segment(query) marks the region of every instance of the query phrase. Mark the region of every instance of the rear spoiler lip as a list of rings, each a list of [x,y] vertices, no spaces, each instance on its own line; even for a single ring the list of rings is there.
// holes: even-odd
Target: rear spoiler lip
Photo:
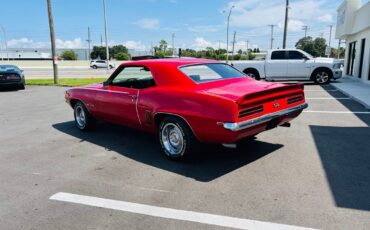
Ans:
[[[302,83],[296,83],[292,84],[285,84],[285,85],[261,91],[252,93],[251,94],[247,94],[237,99],[236,103],[239,104],[244,104],[243,102],[257,97],[263,95],[265,95],[271,93],[275,93],[286,90],[293,90],[302,91],[303,93],[304,88],[304,84]]]

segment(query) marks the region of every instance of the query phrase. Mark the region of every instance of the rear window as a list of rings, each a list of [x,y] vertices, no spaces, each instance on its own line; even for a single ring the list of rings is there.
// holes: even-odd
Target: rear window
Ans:
[[[285,60],[286,58],[286,51],[273,51],[271,55],[271,60]]]
[[[181,71],[195,82],[198,83],[209,82],[219,80],[234,78],[246,77],[245,75],[232,67],[226,64],[216,63],[211,63],[209,64],[202,64],[192,65],[180,67]]]

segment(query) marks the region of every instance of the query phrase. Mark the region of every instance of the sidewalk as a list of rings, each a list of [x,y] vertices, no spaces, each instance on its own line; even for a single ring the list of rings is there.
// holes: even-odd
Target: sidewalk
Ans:
[[[350,97],[363,105],[368,109],[370,109],[370,84],[367,84],[362,82],[358,80],[351,79],[351,78],[346,76],[333,82],[330,84],[333,86],[338,90],[349,97]]]

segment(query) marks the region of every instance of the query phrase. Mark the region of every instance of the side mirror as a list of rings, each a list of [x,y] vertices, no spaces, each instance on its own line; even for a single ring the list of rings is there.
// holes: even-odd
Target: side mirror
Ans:
[[[106,88],[109,86],[109,82],[108,81],[104,81],[103,83],[103,87]]]
[[[304,61],[308,61],[310,59],[308,57],[304,56],[303,59]]]

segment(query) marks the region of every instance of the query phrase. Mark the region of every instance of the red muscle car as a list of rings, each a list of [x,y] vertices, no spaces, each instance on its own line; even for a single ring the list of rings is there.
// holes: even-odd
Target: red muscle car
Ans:
[[[288,122],[299,115],[307,106],[304,95],[303,85],[297,84],[290,85],[257,81],[246,76],[231,66],[214,60],[194,59],[188,59],[167,59],[134,61],[121,64],[113,74],[103,83],[68,89],[65,94],[66,100],[74,110],[75,122],[77,127],[81,130],[89,130],[94,127],[96,120],[103,120],[153,133],[157,133],[165,154],[171,158],[177,159],[186,157],[190,154],[197,143],[218,143],[233,147],[238,140],[256,135],[264,131],[280,126],[289,126]]]

